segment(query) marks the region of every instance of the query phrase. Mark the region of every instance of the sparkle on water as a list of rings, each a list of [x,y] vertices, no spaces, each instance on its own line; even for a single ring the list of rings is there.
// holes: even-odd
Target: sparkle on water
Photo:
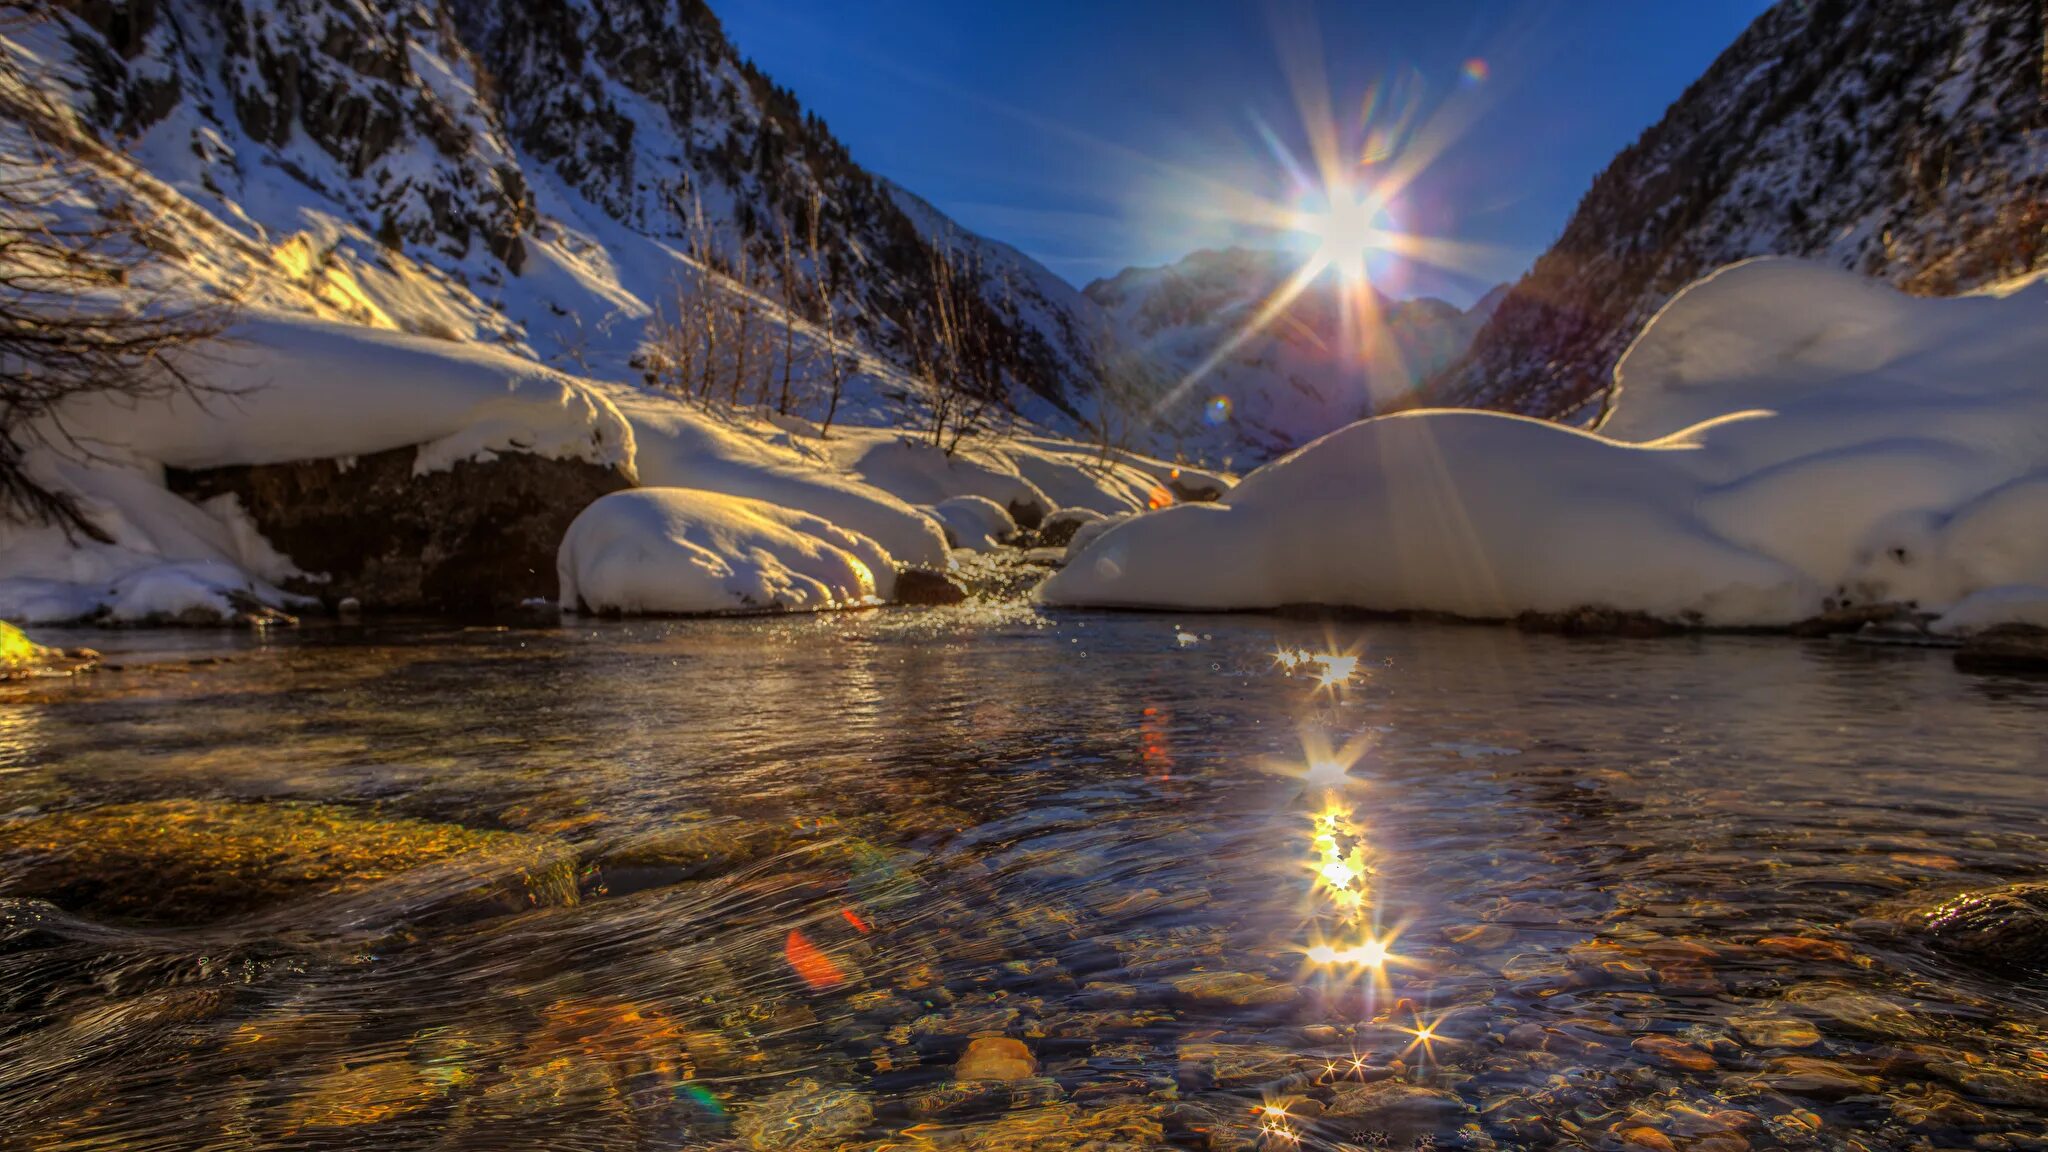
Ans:
[[[648,623],[527,632],[378,627],[266,637],[143,633],[44,638],[106,648],[111,669],[87,680],[0,685],[0,1126],[42,1148],[804,1148],[1050,1152],[1070,1146],[1530,1147],[1643,1148],[2026,1148],[2044,1126],[2048,991],[1973,970],[1914,938],[1905,910],[2039,871],[2048,843],[2040,748],[2048,686],[1957,675],[1943,655],[1735,637],[1620,643],[1410,625],[1337,640],[1310,626],[1244,616],[1156,618],[975,610],[779,620]],[[189,836],[140,836],[150,811],[198,812],[241,837],[215,859]],[[1325,654],[1375,670],[1343,694],[1322,687]],[[989,1072],[1023,1080],[965,1079],[970,1043]],[[1317,762],[1344,766],[1346,780],[1310,786]],[[351,874],[350,836],[381,847]]]

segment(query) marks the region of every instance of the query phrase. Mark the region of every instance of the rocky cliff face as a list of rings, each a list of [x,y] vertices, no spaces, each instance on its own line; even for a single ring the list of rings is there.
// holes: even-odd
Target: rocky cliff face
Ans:
[[[1556,243],[1515,287],[1465,355],[1430,382],[1428,400],[1553,416],[1566,414],[1603,390],[1627,343],[1672,293],[1708,271],[1745,257],[1770,254],[1815,257],[1924,294],[1948,294],[2048,265],[2048,89],[2044,89],[2044,16],[2040,0],[1786,0],[1758,20],[1663,117],[1598,177]]]

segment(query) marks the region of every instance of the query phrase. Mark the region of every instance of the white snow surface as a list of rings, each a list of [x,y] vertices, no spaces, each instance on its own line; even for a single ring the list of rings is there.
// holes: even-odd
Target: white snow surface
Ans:
[[[2001,624],[2021,624],[2048,629],[2048,585],[2003,585],[1971,593],[1931,623],[1930,630],[1940,634],[1964,636]]]
[[[184,369],[216,392],[140,404],[112,393],[90,394],[66,405],[59,416],[72,438],[133,458],[186,469],[355,456],[419,444],[416,474],[509,450],[603,464],[630,465],[634,457],[633,433],[624,416],[595,388],[530,361],[484,346],[296,316],[255,315],[230,328],[224,341],[185,357]]]
[[[609,494],[592,503],[573,521],[560,546],[557,563],[563,608],[630,614],[692,614],[808,611],[873,604],[893,593],[894,571],[888,553],[867,537],[843,530],[825,519],[757,500],[691,489],[639,488]]]
[[[1642,332],[1621,364],[1618,409],[1597,435],[1524,418],[1468,411],[1417,411],[1354,423],[1248,476],[1218,504],[1174,507],[1101,529],[1040,592],[1048,603],[1213,609],[1312,603],[1493,618],[1597,606],[1710,626],[1784,626],[1839,605],[1899,600],[1938,612],[1994,587],[2048,584],[2048,281],[1955,299],[1920,299],[1815,263],[1765,258],[1730,266],[1680,292]],[[1969,625],[1984,626],[2020,597],[1979,599]]]
[[[953,497],[941,502],[932,509],[934,515],[945,527],[956,546],[978,552],[987,552],[1001,546],[1018,532],[1017,524],[1005,507],[985,497],[966,495]]]

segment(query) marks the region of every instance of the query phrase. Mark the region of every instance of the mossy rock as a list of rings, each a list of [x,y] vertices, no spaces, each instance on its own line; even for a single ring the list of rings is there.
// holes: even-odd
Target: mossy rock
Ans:
[[[800,842],[794,831],[780,824],[723,819],[688,820],[662,829],[636,834],[598,849],[589,857],[602,879],[604,891],[616,896],[688,881],[706,880],[734,873],[790,850]]]
[[[12,624],[0,620],[0,680],[49,672],[66,673],[77,671],[97,662],[98,654],[90,649],[62,650],[37,644]]]
[[[549,838],[405,818],[389,818],[331,805],[179,799],[103,805],[0,824],[0,864],[6,865],[8,894],[36,896],[83,915],[151,923],[193,924],[256,912],[296,899],[354,892],[429,865],[458,869],[467,881],[452,898],[431,900],[428,912],[513,910],[523,906],[576,903],[575,854],[565,845]]]

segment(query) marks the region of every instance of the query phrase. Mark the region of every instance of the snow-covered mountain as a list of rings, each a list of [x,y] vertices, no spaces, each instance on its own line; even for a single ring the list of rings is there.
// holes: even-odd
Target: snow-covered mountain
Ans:
[[[225,224],[246,248],[297,251],[282,273],[318,279],[331,269],[357,280],[395,269],[416,283],[408,301],[381,301],[371,285],[359,316],[464,339],[485,339],[582,372],[625,377],[650,319],[686,276],[693,219],[708,225],[712,268],[727,275],[744,258],[759,270],[777,261],[785,232],[832,289],[857,336],[880,367],[908,361],[894,317],[929,291],[931,243],[976,247],[982,302],[1014,393],[1038,413],[1071,417],[1094,360],[1094,317],[1073,313],[1086,302],[1016,250],[984,242],[861,168],[820,119],[740,57],[702,0],[359,0],[168,0],[147,4],[64,2],[58,23],[23,34],[47,48],[51,82],[76,89],[72,100],[106,139],[123,144],[144,170]]]
[[[1798,255],[1879,278],[1918,295],[1948,295],[2048,265],[2048,84],[2044,84],[2044,20],[2039,0],[1785,0],[1758,19],[1666,113],[1597,178],[1555,244],[1513,289],[1467,354],[1427,386],[1430,401],[1548,415],[1564,415],[1603,389],[1628,342],[1678,289],[1719,266],[1754,255]]]
[[[1277,454],[1367,415],[1406,395],[1417,383],[1462,353],[1506,289],[1497,289],[1467,312],[1434,297],[1396,301],[1372,292],[1372,324],[1348,323],[1344,294],[1333,272],[1314,282],[1271,320],[1188,385],[1173,407],[1200,411],[1217,421],[1208,434],[1226,446],[1235,442],[1253,456]],[[1187,380],[1251,326],[1265,304],[1296,275],[1303,258],[1287,251],[1232,248],[1198,251],[1169,266],[1129,269],[1089,285],[1084,294],[1107,313],[1116,347],[1139,356],[1169,390]]]

